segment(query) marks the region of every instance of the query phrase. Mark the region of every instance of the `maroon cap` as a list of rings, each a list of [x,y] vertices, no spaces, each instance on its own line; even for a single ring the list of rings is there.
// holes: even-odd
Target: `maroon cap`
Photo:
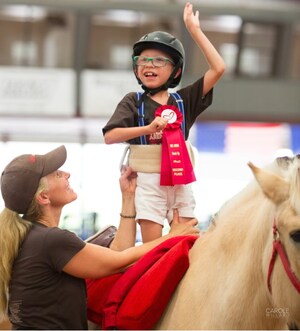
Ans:
[[[57,170],[65,163],[67,154],[65,146],[63,145],[55,149],[44,155],[32,155],[28,154],[19,156],[12,160],[5,168],[1,176],[1,190],[4,202],[5,202],[5,207],[20,214],[25,214],[29,207],[39,186],[40,179],[45,176]]]

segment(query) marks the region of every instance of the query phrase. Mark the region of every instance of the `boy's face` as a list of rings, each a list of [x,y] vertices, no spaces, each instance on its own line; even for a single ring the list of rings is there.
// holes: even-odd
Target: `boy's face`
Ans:
[[[171,57],[167,54],[161,51],[154,49],[147,49],[142,52],[139,56],[152,58],[159,57],[166,58],[170,60],[165,62],[165,65],[161,67],[157,67],[153,64],[151,60],[147,61],[145,65],[136,66],[136,74],[141,81],[143,85],[147,86],[149,89],[153,89],[159,87],[165,83],[169,78],[173,70],[174,66]]]

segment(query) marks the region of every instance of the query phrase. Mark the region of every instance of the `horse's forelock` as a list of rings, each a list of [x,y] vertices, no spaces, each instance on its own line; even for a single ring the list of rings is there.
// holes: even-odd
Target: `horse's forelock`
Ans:
[[[283,157],[279,157],[277,158],[275,163],[281,168],[284,169],[288,169],[289,165],[293,162],[293,158],[291,157],[285,156]]]

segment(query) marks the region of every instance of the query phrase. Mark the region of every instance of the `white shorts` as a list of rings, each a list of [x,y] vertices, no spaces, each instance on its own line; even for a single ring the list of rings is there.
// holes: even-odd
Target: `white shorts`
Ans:
[[[135,193],[136,216],[137,221],[144,219],[148,220],[164,225],[164,220],[167,219],[169,223],[173,220],[173,209],[177,208],[179,212],[179,216],[183,217],[194,218],[194,210],[196,205],[192,188],[192,184],[171,186],[160,186],[160,173],[142,173],[138,172],[136,194]]]

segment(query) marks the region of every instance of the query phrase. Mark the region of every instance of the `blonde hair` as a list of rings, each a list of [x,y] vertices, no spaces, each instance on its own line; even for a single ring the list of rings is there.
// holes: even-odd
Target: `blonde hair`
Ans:
[[[33,224],[33,223],[40,219],[42,212],[41,207],[35,198],[40,193],[48,188],[47,178],[43,177],[40,182],[36,193],[26,214],[23,218],[17,213],[5,207],[0,214],[0,321],[5,318],[7,314],[8,296],[8,288],[11,277],[13,263],[18,254],[20,246]]]

